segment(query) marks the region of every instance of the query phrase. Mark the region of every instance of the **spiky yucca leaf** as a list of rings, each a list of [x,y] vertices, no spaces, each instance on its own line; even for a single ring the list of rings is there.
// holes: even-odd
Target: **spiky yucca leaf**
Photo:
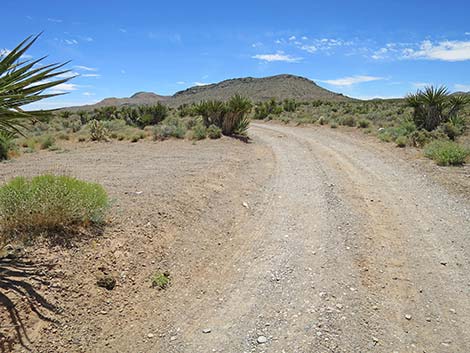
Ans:
[[[441,124],[447,122],[450,118],[455,117],[468,102],[468,98],[461,96],[455,96],[449,95],[448,89],[443,86],[436,88],[431,86],[429,87],[425,87],[424,90],[418,90],[416,94],[411,94],[406,97],[407,104],[414,109],[413,117],[415,124],[418,128],[422,128],[431,131],[435,129]]]
[[[20,108],[23,106],[47,98],[63,94],[61,93],[54,93],[48,94],[44,92],[48,89],[66,82],[73,77],[54,80],[53,79],[70,71],[60,69],[68,63],[56,63],[38,67],[37,65],[43,61],[45,57],[34,60],[22,60],[23,56],[38,38],[41,34],[28,37],[9,53],[0,58],[0,132],[9,133],[21,133],[21,128],[24,127],[26,122],[42,117],[49,113],[45,111],[25,111]]]

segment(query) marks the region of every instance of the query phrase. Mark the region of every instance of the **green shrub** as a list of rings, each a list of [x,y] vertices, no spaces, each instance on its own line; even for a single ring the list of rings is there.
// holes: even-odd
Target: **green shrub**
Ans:
[[[448,137],[440,131],[434,131],[430,132],[426,130],[417,130],[415,131],[409,135],[409,139],[412,145],[420,148],[424,146],[433,140],[444,140]]]
[[[155,288],[161,289],[165,289],[170,283],[170,277],[168,273],[156,273],[152,276],[151,281],[151,286]]]
[[[66,133],[61,133],[57,136],[59,140],[70,140],[70,135]]]
[[[210,139],[217,139],[221,137],[222,136],[222,132],[220,128],[214,125],[210,125],[207,129],[207,134]]]
[[[63,229],[72,226],[86,226],[93,223],[101,223],[108,205],[108,197],[102,186],[65,176],[44,175],[28,179],[21,177],[16,178],[0,188],[0,226],[3,231],[8,233],[23,232],[38,232]]]
[[[378,137],[379,139],[384,142],[389,142],[393,141],[394,138],[388,129],[382,128],[380,130],[379,128]]]
[[[338,127],[337,123],[335,122],[331,122],[330,124],[330,128],[334,129]]]
[[[207,130],[205,126],[201,123],[199,123],[195,125],[192,130],[192,139],[199,140],[205,139],[207,135]]]
[[[341,125],[353,127],[356,125],[356,122],[354,117],[350,115],[349,115],[340,119],[339,122]]]
[[[0,132],[0,160],[4,160],[8,159],[9,155],[9,151],[13,148],[14,144],[13,139],[14,135],[8,133],[4,133]]]
[[[406,146],[408,142],[408,138],[405,136],[403,135],[396,137],[395,141],[397,145],[397,147],[403,148],[406,147]]]
[[[283,105],[282,107],[285,112],[295,112],[296,109],[298,105],[294,99],[286,99],[283,101]]]
[[[360,119],[358,122],[358,127],[361,128],[367,128],[369,127],[371,122],[369,120],[365,119]]]
[[[434,160],[437,164],[441,166],[456,165],[462,165],[470,154],[470,150],[456,143],[451,141],[435,140],[425,146],[424,155],[429,158]]]
[[[167,118],[160,124],[155,127],[153,131],[153,136],[155,140],[164,140],[170,137],[180,138],[184,138],[186,133],[186,129],[184,125],[180,119],[176,118]]]
[[[140,140],[145,138],[145,135],[143,131],[138,133],[137,133],[131,136],[130,140],[132,143],[136,143],[137,142]]]
[[[88,123],[90,130],[90,137],[92,141],[102,141],[106,140],[107,132],[107,131],[103,122],[95,119],[93,119]]]
[[[55,138],[51,135],[45,135],[40,141],[40,145],[39,143],[40,149],[48,149],[52,147],[55,143]]]
[[[448,136],[449,139],[454,140],[459,136],[463,134],[464,130],[463,126],[455,125],[450,121],[443,124],[439,127],[439,130],[443,133]]]

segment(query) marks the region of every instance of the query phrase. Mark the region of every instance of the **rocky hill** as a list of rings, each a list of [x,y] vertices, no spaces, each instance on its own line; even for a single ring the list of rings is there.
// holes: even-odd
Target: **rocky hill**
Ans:
[[[282,100],[288,98],[303,101],[321,100],[340,101],[350,100],[351,98],[345,96],[328,90],[321,87],[311,80],[303,77],[292,75],[285,74],[261,78],[255,78],[251,77],[230,79],[216,83],[203,86],[195,86],[176,93],[172,96],[163,96],[150,92],[139,92],[128,98],[107,98],[94,105],[87,106],[86,108],[93,108],[107,106],[136,105],[146,105],[155,104],[161,102],[171,106],[177,106],[181,104],[188,103],[198,102],[202,100],[226,100],[237,93],[256,101],[262,101],[274,98],[278,100]]]

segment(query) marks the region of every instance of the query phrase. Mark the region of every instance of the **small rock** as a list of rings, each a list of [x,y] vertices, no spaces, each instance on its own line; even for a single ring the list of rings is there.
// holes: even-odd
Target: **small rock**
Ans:
[[[149,338],[153,338],[154,336],[154,334],[150,333],[146,336]]]
[[[263,344],[267,342],[267,338],[264,336],[259,336],[257,339],[257,343],[259,344]]]
[[[335,305],[337,306],[336,307],[341,310],[343,307],[343,305],[339,303]]]
[[[411,320],[412,318],[412,316],[408,314],[406,314],[405,317],[406,320]]]
[[[211,333],[211,329],[210,328],[206,328],[201,331],[205,334]]]
[[[446,266],[448,263],[445,261],[440,261],[440,264],[444,266]]]
[[[175,336],[171,336],[170,339],[170,341],[174,341],[178,338]]]
[[[249,207],[248,203],[246,202],[244,202],[242,203],[243,207],[244,207],[248,209]]]
[[[101,275],[97,280],[96,284],[100,287],[110,290],[114,289],[116,282],[115,278],[109,275]]]

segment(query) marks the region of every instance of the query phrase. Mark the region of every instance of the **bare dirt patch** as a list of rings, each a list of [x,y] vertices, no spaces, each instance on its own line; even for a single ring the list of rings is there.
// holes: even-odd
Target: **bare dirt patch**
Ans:
[[[194,145],[183,141],[125,143],[89,144],[62,154],[44,152],[1,165],[0,177],[7,179],[16,175],[32,175],[45,172],[61,172],[103,184],[115,200],[104,235],[73,244],[71,248],[42,246],[28,255],[39,266],[44,261],[55,266],[36,272],[47,278],[31,279],[34,288],[52,307],[44,310],[52,321],[43,320],[28,309],[28,302],[15,299],[29,337],[23,343],[36,352],[352,352],[424,352],[466,353],[469,345],[470,307],[468,300],[470,264],[470,226],[467,169],[442,169],[423,159],[413,149],[400,150],[351,129],[332,130],[324,127],[292,127],[283,125],[254,123],[251,129],[252,143],[248,145],[236,140],[206,141]],[[109,290],[96,286],[97,278],[105,274],[116,279],[116,288]],[[154,275],[168,279],[165,290],[151,284]],[[446,183],[445,176],[462,172],[463,176]]]

